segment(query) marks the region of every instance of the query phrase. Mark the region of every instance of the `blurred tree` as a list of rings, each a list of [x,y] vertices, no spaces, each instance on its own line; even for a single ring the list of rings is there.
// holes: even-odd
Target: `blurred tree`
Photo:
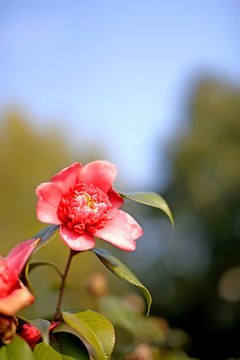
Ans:
[[[36,186],[42,181],[46,181],[54,172],[54,170],[61,169],[62,164],[68,164],[71,158],[69,151],[58,134],[54,131],[41,135],[37,134],[28,124],[21,115],[15,112],[9,112],[2,121],[1,125],[0,158],[1,174],[0,183],[1,205],[0,213],[1,229],[1,235],[4,240],[1,251],[5,250],[7,245],[9,248],[18,242],[23,240],[33,235],[37,229],[37,223],[35,211],[36,199],[34,195]]]
[[[0,207],[1,247],[1,252],[6,252],[15,244],[31,236],[44,226],[37,221],[35,208],[36,204],[35,190],[37,185],[42,182],[47,181],[56,173],[69,164],[74,161],[81,161],[83,164],[94,159],[94,155],[91,151],[87,156],[86,151],[82,152],[80,147],[75,153],[68,145],[59,128],[53,127],[44,132],[40,133],[33,129],[25,117],[16,111],[9,111],[6,115],[2,115],[2,119],[0,125],[1,130],[0,135],[0,166],[1,170],[0,185],[1,209]],[[98,157],[102,153],[98,151]]]
[[[240,265],[240,118],[240,90],[222,82],[212,79],[205,79],[197,85],[196,90],[190,102],[188,125],[190,129],[180,140],[176,139],[175,146],[169,152],[169,156],[172,162],[172,180],[164,195],[173,211],[177,226],[175,232],[181,228],[185,228],[184,236],[188,241],[181,250],[183,254],[178,253],[176,248],[175,260],[182,256],[186,264],[190,261],[194,261],[195,253],[190,249],[196,237],[208,250],[208,258],[202,270],[199,263],[199,273],[175,273],[174,288],[170,302],[174,311],[159,302],[159,308],[155,310],[172,319],[173,323],[189,331],[193,339],[193,355],[205,359],[224,359],[228,357],[240,356],[239,336],[240,332],[240,298],[235,297],[236,302],[229,302],[219,295],[219,282],[227,269],[234,266]],[[235,284],[240,288],[240,277],[238,272],[238,277],[234,277]],[[205,261],[204,254],[200,254],[201,248],[196,255]],[[226,292],[234,285],[229,283],[225,288]],[[182,241],[179,235],[178,243]],[[229,282],[234,280],[230,278]]]
[[[16,244],[31,237],[48,225],[39,222],[36,217],[36,203],[35,188],[42,182],[49,181],[52,176],[73,162],[79,161],[83,164],[103,157],[103,149],[89,143],[89,147],[82,140],[79,147],[73,149],[72,142],[61,131],[59,127],[49,127],[44,130],[38,131],[32,126],[28,117],[20,112],[13,110],[1,115],[0,122],[0,167],[1,171],[0,182],[0,192],[1,202],[0,215],[1,243],[0,254],[5,255]],[[59,285],[58,275],[51,269],[44,267],[40,270],[33,271],[32,279],[34,288],[39,292],[34,304],[23,311],[24,316],[31,318],[52,315],[55,310]],[[68,254],[68,249],[58,237],[47,246],[41,249],[34,256],[34,261],[53,261],[62,269],[65,265],[65,258]],[[81,264],[75,260],[69,279],[74,289],[66,298],[67,306],[80,297],[81,287],[79,283],[79,265],[81,265],[82,277],[94,270],[94,264],[88,257],[81,256]],[[81,299],[84,304],[84,298],[81,294]]]

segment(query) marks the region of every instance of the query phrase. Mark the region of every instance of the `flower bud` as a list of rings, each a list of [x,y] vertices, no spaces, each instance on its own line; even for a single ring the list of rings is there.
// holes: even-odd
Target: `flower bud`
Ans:
[[[152,360],[154,359],[150,346],[147,344],[144,343],[137,345],[132,352],[128,354],[125,358],[127,360]]]
[[[101,272],[97,272],[87,279],[87,289],[89,293],[92,297],[100,297],[106,295],[108,292],[108,286],[106,278]]]

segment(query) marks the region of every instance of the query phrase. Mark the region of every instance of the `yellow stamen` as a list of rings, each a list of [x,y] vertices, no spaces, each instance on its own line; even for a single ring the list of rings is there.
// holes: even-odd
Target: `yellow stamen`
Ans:
[[[84,194],[84,195],[87,201],[87,206],[91,208],[92,209],[93,209],[95,204],[94,200],[92,200],[92,197],[85,193]]]

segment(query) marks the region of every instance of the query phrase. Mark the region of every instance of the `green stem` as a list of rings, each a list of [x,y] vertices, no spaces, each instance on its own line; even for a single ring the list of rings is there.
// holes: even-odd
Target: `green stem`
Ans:
[[[68,260],[66,266],[65,270],[62,277],[61,287],[60,288],[58,301],[54,316],[53,317],[53,321],[57,321],[60,319],[61,315],[61,309],[63,298],[64,291],[66,280],[69,270],[72,258],[77,253],[71,249],[70,248],[70,252]]]

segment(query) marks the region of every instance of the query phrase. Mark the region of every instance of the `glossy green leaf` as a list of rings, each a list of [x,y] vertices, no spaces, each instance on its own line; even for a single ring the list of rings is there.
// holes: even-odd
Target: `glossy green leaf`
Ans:
[[[43,342],[36,345],[34,349],[35,360],[85,360],[90,359],[86,348],[82,341],[76,336],[70,333],[64,332],[57,332],[50,335],[50,344],[48,345],[44,344]]]
[[[145,205],[157,208],[163,211],[169,218],[173,226],[174,226],[174,222],[172,214],[170,209],[167,203],[159,194],[150,192],[148,193],[118,193],[123,197]]]
[[[36,268],[40,266],[50,266],[54,268],[60,276],[62,279],[63,275],[56,265],[52,262],[44,261],[41,262],[35,262],[30,264],[29,267],[29,272],[30,272]]]
[[[115,332],[112,324],[102,315],[96,312],[86,309],[80,309],[77,313],[69,312],[63,312],[62,316],[65,322],[72,328],[78,332],[80,337],[85,344],[88,348],[90,355],[96,360],[104,360],[109,359],[114,347],[115,339]]]
[[[41,238],[41,242],[39,244],[36,249],[40,248],[42,246],[47,242],[53,239],[55,236],[59,227],[59,225],[50,225],[39,232],[32,238]]]
[[[0,360],[33,360],[35,359],[31,349],[27,343],[20,337],[17,335],[15,335],[13,340],[9,345],[5,346],[1,346],[0,351]]]
[[[39,331],[42,337],[44,343],[48,345],[49,343],[49,334],[50,322],[44,319],[32,319],[34,320],[30,320],[29,323],[36,327]]]
[[[90,251],[93,251],[107,268],[120,278],[128,282],[129,283],[134,285],[141,289],[144,294],[148,304],[147,315],[148,316],[150,309],[152,301],[152,299],[150,293],[147,289],[130,270],[129,270],[127,266],[122,263],[122,262],[109,252],[104,249],[98,248],[94,248]]]

